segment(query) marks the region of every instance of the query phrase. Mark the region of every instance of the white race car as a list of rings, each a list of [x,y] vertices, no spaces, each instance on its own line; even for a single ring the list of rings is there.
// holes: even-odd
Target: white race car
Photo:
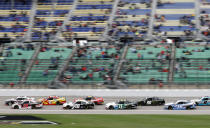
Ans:
[[[5,100],[5,105],[11,106],[12,104],[16,103],[20,103],[26,100],[34,101],[35,99],[35,98],[24,96],[19,96],[19,97]]]
[[[39,109],[43,107],[43,104],[41,102],[31,101],[33,100],[29,101],[31,100],[26,100],[20,103],[15,103],[12,105],[12,109]]]
[[[196,108],[194,103],[186,100],[179,100],[175,103],[169,103],[165,104],[165,107],[163,108],[170,110],[182,110],[195,109]]]
[[[76,100],[75,102],[71,102],[65,103],[63,105],[63,109],[93,109],[95,105],[94,103],[89,101],[83,100]]]
[[[197,105],[200,106],[209,106],[210,104],[210,96],[205,96],[199,99],[196,99],[190,101],[193,102]]]
[[[138,105],[137,104],[137,103],[132,102],[125,99],[121,100],[115,102],[111,102],[106,104],[105,109],[110,110],[116,109],[114,110],[123,109],[136,109]]]

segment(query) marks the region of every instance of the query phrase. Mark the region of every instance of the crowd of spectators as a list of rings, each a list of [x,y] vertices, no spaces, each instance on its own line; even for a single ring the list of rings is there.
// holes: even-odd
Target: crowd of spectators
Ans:
[[[156,21],[160,23],[161,24],[154,25],[154,29],[158,32],[153,32],[156,34],[160,34],[164,36],[167,36],[167,32],[166,31],[162,31],[161,32],[160,27],[165,26],[162,24],[167,22],[166,18],[165,20],[165,15],[161,15],[155,14],[155,17]],[[195,28],[195,24],[192,20],[194,16],[195,15],[185,15],[181,17],[180,16],[179,23],[181,24],[177,27],[181,27],[179,28],[183,27],[181,25],[186,25],[190,27],[191,28]],[[188,30],[184,30],[184,35],[187,36],[191,36],[193,35],[193,31],[186,29]],[[171,31],[173,31],[173,28],[171,28]]]
[[[202,33],[204,36],[210,36],[210,18],[208,14],[200,16],[200,22],[203,29],[201,30],[203,30]]]
[[[61,78],[61,81],[65,83],[74,82],[78,81],[75,79],[80,79],[80,81],[84,83],[85,81],[90,82],[94,82],[98,81],[98,79],[102,80],[106,84],[112,82],[114,74],[115,67],[116,63],[114,63],[118,60],[119,60],[122,49],[122,47],[118,46],[111,46],[107,47],[85,47],[77,49],[76,53],[73,58],[70,62],[70,64],[67,69],[65,73],[64,72]]]
[[[135,15],[131,15],[130,14],[131,18],[129,18],[131,21],[130,23],[126,22],[127,21],[129,14],[125,11],[122,10],[124,9],[119,9],[127,6],[128,6],[128,10],[136,10],[141,9],[141,6],[139,6],[139,3],[132,3],[132,4],[127,2],[121,1],[120,1],[118,5],[118,10],[116,11],[116,15],[117,15],[114,19],[114,23],[113,21],[112,25],[109,25],[110,29],[108,33],[109,36],[115,36],[115,37],[119,36],[130,35],[132,32],[132,36],[135,37],[141,38],[147,33],[149,21],[150,13],[146,13],[146,17],[145,18],[141,18],[138,20],[134,20],[132,21],[132,18],[138,17],[138,15],[134,14]],[[153,2],[149,0],[145,1],[147,0],[143,1],[141,1],[140,5],[146,5],[147,10],[148,9],[151,8],[151,3]],[[121,20],[118,20],[119,19]]]

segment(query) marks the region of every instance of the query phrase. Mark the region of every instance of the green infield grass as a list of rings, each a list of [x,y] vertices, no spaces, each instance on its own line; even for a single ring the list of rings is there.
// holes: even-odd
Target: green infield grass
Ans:
[[[61,124],[57,125],[41,125],[35,124],[37,125],[21,124],[0,124],[0,128],[210,128],[210,116],[206,115],[80,115],[62,114],[64,115],[58,114],[52,114],[44,115],[39,114],[41,115],[32,115],[38,117],[45,119],[49,121],[53,121]]]

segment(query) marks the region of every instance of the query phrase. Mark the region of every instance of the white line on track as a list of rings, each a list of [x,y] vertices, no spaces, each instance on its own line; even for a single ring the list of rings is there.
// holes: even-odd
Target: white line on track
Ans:
[[[11,110],[5,109],[0,109],[0,113],[3,114],[167,114],[184,115],[210,115],[210,110],[173,110],[175,111],[167,110],[31,110],[27,109],[23,110],[19,110],[9,109]]]

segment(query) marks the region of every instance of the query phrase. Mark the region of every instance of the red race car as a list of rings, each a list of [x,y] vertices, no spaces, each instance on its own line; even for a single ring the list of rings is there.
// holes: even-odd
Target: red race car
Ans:
[[[104,99],[101,97],[88,96],[84,98],[84,100],[93,102],[97,105],[102,105],[104,103]]]

